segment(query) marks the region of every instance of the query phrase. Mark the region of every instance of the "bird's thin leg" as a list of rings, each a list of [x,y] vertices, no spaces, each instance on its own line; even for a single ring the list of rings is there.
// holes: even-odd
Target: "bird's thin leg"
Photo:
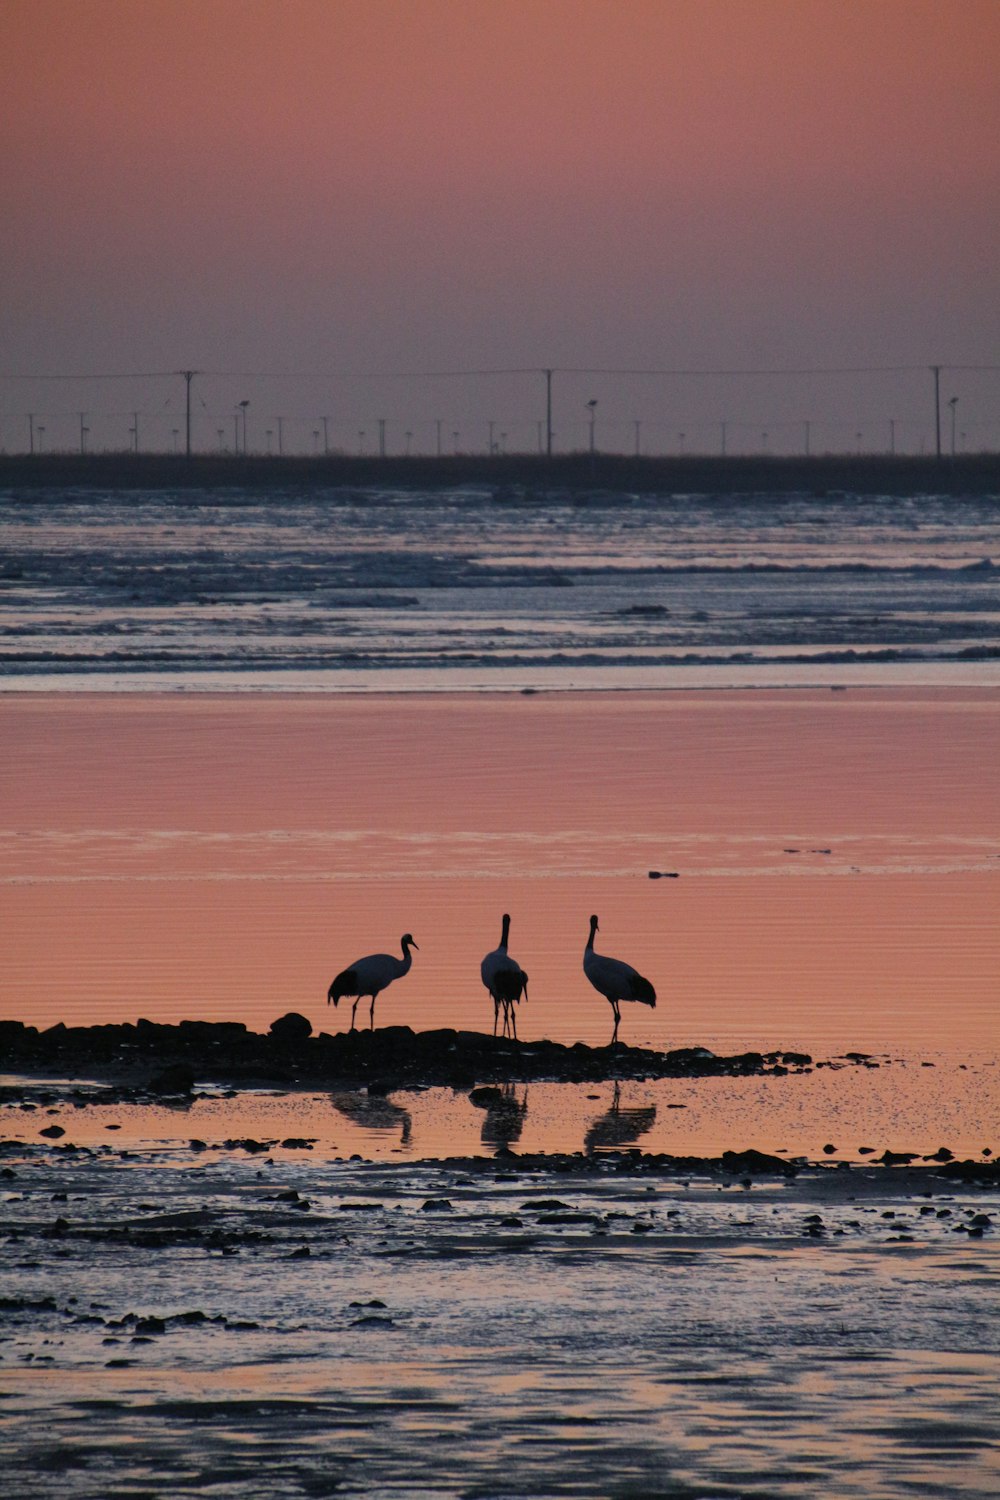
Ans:
[[[374,1030],[374,1008],[376,996],[373,995],[371,1000],[370,1015],[370,1029]]]
[[[515,1042],[518,1040],[516,1026],[516,1015],[514,1003],[511,1003],[510,1011],[512,1031],[512,1037]]]
[[[355,1021],[357,1008],[360,996],[353,1001],[350,1029],[352,1032],[355,1028]]]
[[[614,1020],[614,1025],[611,1045],[613,1046],[617,1041],[618,1031],[620,1020],[620,1010],[617,1002],[613,1000],[612,1005]]]
[[[500,1005],[498,1000],[494,995],[494,1023],[493,1034],[494,1040],[497,1036],[497,1033],[499,1018]]]

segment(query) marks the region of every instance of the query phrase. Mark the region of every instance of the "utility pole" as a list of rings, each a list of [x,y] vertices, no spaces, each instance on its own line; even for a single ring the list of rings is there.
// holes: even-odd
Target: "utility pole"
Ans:
[[[720,424],[721,441],[720,446],[720,452],[721,456],[725,457],[727,452],[727,422],[724,418]]]
[[[934,377],[935,411],[935,428],[936,456],[939,461],[942,457],[941,436],[940,385],[940,365],[931,366]]]
[[[640,436],[640,431],[641,423],[639,419],[635,419],[633,424],[635,433],[634,454],[637,459],[640,455],[641,451]]]
[[[86,452],[86,434],[88,430],[85,424],[86,414],[82,410],[79,414],[80,420],[80,453],[83,454]]]
[[[284,419],[281,415],[277,417],[278,437],[278,455],[283,457],[283,423]]]
[[[328,456],[329,452],[328,431],[328,419],[325,415],[322,419],[323,433],[323,446],[324,456]]]
[[[185,399],[185,449],[186,457],[190,458],[192,453],[191,442],[191,383],[194,376],[200,372],[193,370],[184,370],[180,372],[183,376],[186,384]]]
[[[896,423],[894,419],[889,419],[890,439],[890,455],[895,456],[896,449],[895,436],[895,431]]]
[[[546,378],[546,453],[548,457],[552,458],[552,443],[553,439],[552,418],[552,383],[553,371],[550,367],[544,370]]]
[[[809,420],[805,420],[803,424],[804,434],[804,453],[806,457],[810,456],[810,450],[811,424]]]
[[[35,440],[34,413],[28,413],[29,429],[29,453],[32,457],[35,452]]]
[[[436,452],[438,457],[442,457],[442,418],[436,419]]]
[[[383,460],[386,456],[386,418],[378,418],[379,432],[379,455]]]
[[[488,425],[489,430],[488,449],[488,454],[491,458],[494,453],[494,434],[495,420],[489,420]]]
[[[132,434],[133,440],[133,451],[137,454],[139,450],[139,412],[135,410],[132,414],[133,418]]]

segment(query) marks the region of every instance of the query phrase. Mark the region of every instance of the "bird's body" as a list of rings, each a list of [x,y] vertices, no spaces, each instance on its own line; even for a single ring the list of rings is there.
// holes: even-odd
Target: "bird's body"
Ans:
[[[357,961],[336,976],[329,987],[327,1001],[336,1006],[342,997],[354,997],[350,1030],[354,1029],[357,1006],[360,999],[366,996],[371,998],[370,1025],[373,1029],[374,1005],[378,994],[390,984],[407,973],[412,963],[410,949],[418,947],[408,932],[401,938],[402,958],[383,953],[369,955]]]
[[[484,957],[481,964],[481,978],[494,1003],[494,1036],[496,1036],[501,1009],[504,1017],[503,1034],[507,1035],[509,1030],[517,1040],[514,1006],[519,1003],[522,995],[527,999],[528,976],[508,953],[507,948],[511,920],[509,914],[504,914],[502,920],[502,931],[500,945]]]
[[[636,1002],[656,1007],[656,995],[653,985],[629,964],[594,951],[594,937],[599,928],[597,915],[590,917],[590,932],[583,959],[584,971],[589,983],[611,1003],[614,1019],[612,1045],[616,1042],[620,1020],[619,1004],[623,1001]]]

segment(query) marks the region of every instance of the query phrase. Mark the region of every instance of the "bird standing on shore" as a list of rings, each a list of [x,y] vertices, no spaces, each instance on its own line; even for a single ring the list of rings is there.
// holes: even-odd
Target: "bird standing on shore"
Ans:
[[[503,1036],[510,1034],[517,1040],[514,1006],[520,1002],[522,992],[526,1001],[528,976],[508,953],[507,948],[511,918],[508,913],[502,916],[502,931],[500,945],[484,957],[481,964],[481,978],[494,1003],[494,1037],[496,1036],[500,1012],[504,1011]]]
[[[370,1026],[373,1030],[374,1005],[378,994],[390,984],[410,971],[412,960],[410,949],[418,946],[408,932],[401,938],[402,958],[382,953],[370,955],[360,959],[337,975],[329,987],[327,1001],[336,1007],[341,997],[354,997],[350,1030],[354,1031],[356,1011],[360,999],[365,996],[371,996]]]
[[[614,1017],[614,1025],[611,1046],[617,1041],[620,1018],[619,1002],[624,1001],[638,1002],[656,1008],[656,995],[653,985],[628,963],[594,952],[594,935],[598,930],[598,916],[592,915],[590,919],[590,931],[583,958],[583,969],[588,980],[611,1004]]]

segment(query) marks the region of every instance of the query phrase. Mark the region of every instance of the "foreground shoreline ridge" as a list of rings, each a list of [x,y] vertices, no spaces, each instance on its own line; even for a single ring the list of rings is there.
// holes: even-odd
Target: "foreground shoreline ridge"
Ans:
[[[569,1045],[544,1039],[517,1042],[470,1030],[441,1028],[417,1033],[405,1025],[313,1035],[310,1021],[294,1011],[274,1020],[268,1033],[251,1032],[244,1022],[185,1020],[173,1025],[146,1020],[73,1027],[60,1022],[42,1031],[17,1020],[0,1020],[0,1055],[7,1070],[42,1074],[55,1067],[66,1078],[101,1077],[134,1082],[164,1077],[163,1092],[184,1092],[198,1076],[229,1084],[269,1079],[284,1084],[377,1084],[384,1087],[433,1086],[473,1087],[477,1082],[563,1081],[576,1083],[641,1077],[674,1078],[765,1075],[777,1076],[814,1066],[810,1054],[784,1049],[719,1056],[698,1045],[661,1052],[623,1043],[594,1047],[580,1041]],[[848,1061],[874,1067],[866,1053],[845,1054]]]

